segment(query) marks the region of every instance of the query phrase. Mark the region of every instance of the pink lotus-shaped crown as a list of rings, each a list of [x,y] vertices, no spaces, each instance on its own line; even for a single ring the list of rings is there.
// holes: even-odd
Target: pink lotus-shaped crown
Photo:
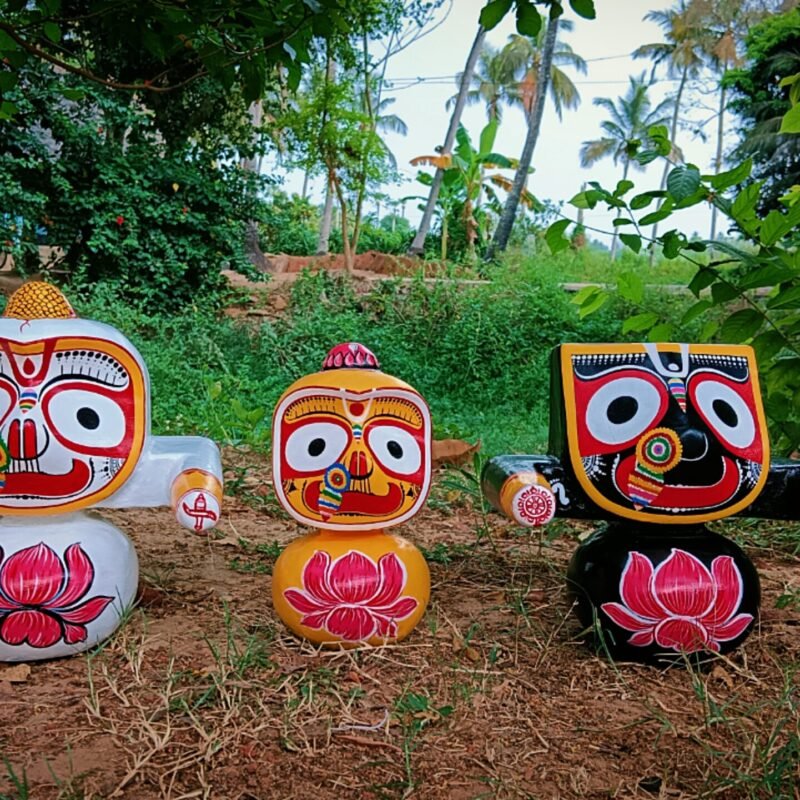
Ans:
[[[94,578],[94,568],[86,552],[76,543],[66,549],[63,562],[49,546],[41,543],[18,551],[3,562],[3,554],[0,550],[0,640],[12,646],[26,643],[35,648],[44,648],[55,644],[62,639],[69,645],[87,640],[86,624],[94,620],[102,613],[113,598],[106,596],[96,596],[80,604],[76,604],[89,590]]]
[[[342,368],[354,368],[379,369],[380,365],[374,353],[362,344],[351,342],[335,345],[328,353],[323,361],[322,370],[328,370]]]
[[[655,643],[661,647],[687,653],[705,649],[720,651],[720,642],[733,640],[744,632],[753,619],[753,614],[736,614],[742,600],[743,584],[739,569],[731,556],[719,556],[713,560],[710,570],[691,553],[674,548],[670,555],[655,568],[649,559],[639,552],[631,552],[620,580],[620,596],[623,603],[611,602],[602,604],[601,609],[616,624],[633,633],[627,643],[637,646],[647,646]]]
[[[400,597],[406,582],[405,567],[394,553],[384,554],[377,563],[361,552],[351,551],[333,561],[327,552],[317,550],[307,562],[302,573],[303,590],[291,588],[284,591],[284,597],[295,610],[303,614],[301,624],[316,630],[323,630],[346,641],[365,641],[372,637],[393,638],[397,636],[397,621],[407,617],[418,607],[418,601],[412,596]]]

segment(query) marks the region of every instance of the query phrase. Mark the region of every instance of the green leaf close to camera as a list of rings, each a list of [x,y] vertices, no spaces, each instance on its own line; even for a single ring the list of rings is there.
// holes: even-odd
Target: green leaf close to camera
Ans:
[[[622,333],[637,332],[642,332],[651,328],[658,322],[658,315],[653,312],[645,312],[628,318],[623,322],[622,329]]]
[[[479,20],[481,25],[488,31],[496,27],[512,6],[512,0],[494,0],[486,5],[481,11]]]
[[[757,333],[764,323],[764,316],[753,308],[738,310],[722,322],[720,329],[720,337],[725,341],[733,343],[741,343],[751,338]]]
[[[563,219],[555,222],[549,226],[545,234],[545,240],[552,253],[555,254],[564,250],[569,247],[570,243],[564,234],[567,228],[571,224],[570,220]]]
[[[695,167],[679,166],[672,169],[667,178],[667,189],[672,196],[676,201],[680,201],[691,196],[696,192],[700,185],[701,179],[699,171]]]
[[[635,253],[639,253],[642,245],[641,237],[635,234],[621,233],[619,235],[620,240]]]

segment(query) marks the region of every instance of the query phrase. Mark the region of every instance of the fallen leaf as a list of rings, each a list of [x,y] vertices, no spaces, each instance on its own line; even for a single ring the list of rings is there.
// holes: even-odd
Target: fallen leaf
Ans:
[[[480,450],[481,446],[480,440],[473,445],[465,441],[457,439],[444,439],[440,440],[434,440],[432,446],[432,463],[433,467],[438,467],[444,465],[459,466],[470,463],[474,454]]]
[[[714,667],[711,673],[711,677],[725,684],[728,689],[733,689],[734,682],[731,676],[723,667],[718,665]]]
[[[464,651],[465,656],[472,662],[476,662],[480,660],[480,653],[475,647],[467,646]]]
[[[0,670],[0,681],[6,681],[10,683],[17,683],[26,682],[31,673],[31,668],[28,664],[22,663]]]

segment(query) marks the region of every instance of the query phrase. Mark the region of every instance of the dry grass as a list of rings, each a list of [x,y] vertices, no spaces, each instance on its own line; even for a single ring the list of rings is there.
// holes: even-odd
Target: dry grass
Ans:
[[[800,627],[791,601],[799,559],[783,550],[752,551],[764,581],[762,622],[741,650],[701,671],[678,668],[663,672],[642,666],[612,663],[585,648],[562,592],[564,568],[583,526],[561,525],[559,537],[541,540],[472,508],[473,495],[450,476],[437,490],[432,508],[405,531],[429,553],[434,583],[431,608],[413,636],[399,645],[350,651],[320,651],[286,634],[269,604],[269,568],[277,548],[298,534],[293,524],[272,513],[269,497],[232,498],[219,540],[202,540],[164,526],[164,512],[117,512],[113,519],[136,540],[143,574],[142,602],[115,636],[91,655],[35,665],[26,684],[0,683],[0,744],[7,768],[0,789],[3,798],[172,798],[223,798],[227,799],[312,798],[798,798],[800,723],[797,671],[800,660]]]

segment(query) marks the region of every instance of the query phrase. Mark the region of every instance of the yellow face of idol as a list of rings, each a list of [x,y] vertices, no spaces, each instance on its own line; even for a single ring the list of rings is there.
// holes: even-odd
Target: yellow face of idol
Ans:
[[[569,462],[584,491],[596,505],[623,518],[660,523],[698,523],[728,516],[742,510],[755,500],[765,483],[769,462],[769,444],[753,349],[745,346],[665,344],[568,344],[560,347],[560,366]]]
[[[273,469],[276,492],[281,503],[293,517],[302,523],[331,530],[372,530],[402,523],[418,511],[427,496],[430,483],[431,424],[429,411],[421,396],[407,384],[376,369],[342,367],[326,370],[304,377],[293,384],[278,402],[273,421]]]

